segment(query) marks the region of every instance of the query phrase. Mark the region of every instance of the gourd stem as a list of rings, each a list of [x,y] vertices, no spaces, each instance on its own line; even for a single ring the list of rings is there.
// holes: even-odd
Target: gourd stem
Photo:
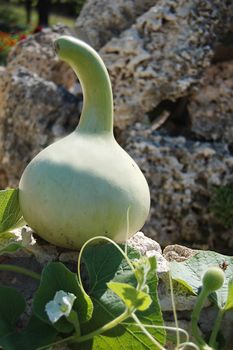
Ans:
[[[32,271],[25,268],[20,267],[15,265],[1,264],[0,266],[0,270],[5,271],[9,271],[18,273],[23,274],[37,280],[40,280],[41,276],[38,274]]]
[[[216,344],[216,338],[218,334],[222,320],[224,314],[224,310],[220,309],[218,313],[217,317],[214,324],[212,332],[210,337],[209,344],[211,347],[215,348]]]
[[[146,327],[142,324],[138,318],[135,313],[132,313],[132,317],[136,323],[141,329],[144,334],[151,340],[153,344],[157,346],[158,349],[162,350],[166,350],[151,334],[147,331]]]
[[[111,84],[107,70],[100,56],[88,45],[82,41],[69,36],[63,36],[54,41],[55,49],[59,57],[70,65],[78,77],[82,87],[84,101],[83,108],[79,124],[77,128],[78,132],[87,134],[100,133],[113,133],[113,101]]]
[[[191,316],[191,320],[192,334],[195,339],[198,343],[198,345],[202,346],[206,345],[206,344],[200,334],[200,331],[198,327],[198,319],[199,321],[201,311],[203,307],[205,301],[208,296],[209,293],[204,289],[203,287],[200,293],[197,298],[197,301],[195,305]]]
[[[79,343],[84,342],[91,339],[95,336],[103,333],[115,327],[129,317],[130,317],[130,313],[128,310],[124,310],[126,311],[124,312],[114,319],[103,326],[85,335],[79,337],[75,339],[75,342]]]
[[[180,343],[180,338],[179,327],[177,314],[176,309],[174,294],[173,285],[171,274],[169,271],[168,275],[169,277],[169,281],[170,289],[171,299],[173,314],[174,319],[175,323],[175,326],[177,330],[176,333],[176,346],[179,347]]]
[[[130,317],[130,312],[126,309],[124,312],[114,319],[96,330],[82,336],[73,335],[64,339],[52,343],[41,347],[37,349],[39,350],[43,350],[48,349],[53,346],[68,342],[73,343],[81,343],[90,340],[95,336],[99,335],[115,327],[126,319]]]

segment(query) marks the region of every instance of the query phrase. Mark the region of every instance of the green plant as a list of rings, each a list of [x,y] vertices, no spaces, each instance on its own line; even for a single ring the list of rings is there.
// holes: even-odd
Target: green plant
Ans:
[[[17,42],[26,38],[27,34],[25,33],[17,33],[11,34],[3,32],[0,32],[0,64],[6,64],[7,58],[8,55],[13,46],[16,45]]]
[[[26,221],[37,233],[46,240],[60,246],[71,248],[80,248],[88,239],[102,234],[119,242],[125,241],[126,223],[126,213],[129,207],[129,236],[138,231],[143,225],[149,213],[150,197],[148,186],[144,176],[132,158],[119,146],[113,135],[113,105],[111,85],[108,74],[103,62],[97,53],[89,46],[83,42],[71,37],[63,36],[54,43],[60,58],[70,64],[79,78],[83,89],[84,97],[84,104],[80,121],[76,130],[70,135],[46,148],[33,159],[26,168],[20,180],[19,189],[20,206]]]
[[[210,346],[205,343],[202,337],[199,332],[198,325],[198,321],[200,317],[200,314],[206,300],[210,294],[221,288],[224,282],[224,272],[218,267],[209,267],[206,271],[202,279],[202,286],[201,291],[198,296],[196,304],[193,310],[191,319],[192,325],[192,333],[195,338],[200,346],[200,348],[204,350],[211,349],[210,347],[211,345],[215,345],[215,341],[216,333],[212,336],[210,342]]]
[[[192,313],[191,323],[192,325],[192,334],[201,350],[214,349],[221,349],[221,345],[218,341],[217,338],[220,332],[220,328],[222,320],[226,312],[232,311],[233,305],[233,258],[209,251],[200,251],[193,257],[181,263],[173,262],[170,265],[172,279],[186,290],[187,293],[192,293],[197,295],[197,301]],[[206,342],[198,327],[199,318],[205,302],[207,298],[215,305],[218,311],[209,340]]]
[[[9,33],[13,33],[21,31],[25,31],[27,29],[26,25],[22,23],[18,15],[17,10],[8,4],[4,5],[0,4],[0,31]]]
[[[222,186],[214,188],[212,193],[212,197],[211,197],[209,206],[210,210],[214,215],[219,222],[226,228],[228,229],[233,227],[233,186],[231,185],[224,185],[226,186]]]

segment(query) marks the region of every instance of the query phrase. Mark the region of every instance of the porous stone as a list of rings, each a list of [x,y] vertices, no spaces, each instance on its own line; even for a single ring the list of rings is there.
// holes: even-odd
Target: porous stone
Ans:
[[[159,0],[147,11],[137,18],[135,23],[128,29],[122,32],[118,38],[113,38],[100,49],[100,53],[109,71],[113,86],[115,105],[115,123],[118,127],[122,128],[136,120],[142,120],[148,112],[152,111],[161,101],[168,100],[174,101],[178,98],[185,95],[191,86],[198,84],[201,75],[209,64],[213,54],[212,48],[215,41],[215,32],[220,33],[221,23],[225,17],[227,6],[227,1],[211,0],[204,1],[200,0]]]
[[[163,257],[161,248],[159,244],[160,243],[158,243],[152,239],[144,235],[143,232],[138,232],[134,235],[127,241],[128,245],[136,249],[144,256],[151,257],[151,256],[155,256],[156,257],[157,265],[157,272],[159,276],[169,271],[167,260]]]
[[[12,242],[17,242],[21,244],[26,249],[22,250],[19,250],[16,254],[17,257],[24,257],[24,256],[28,257],[28,254],[35,256],[36,260],[42,265],[48,262],[58,260],[64,262],[76,262],[77,260],[78,251],[64,249],[55,246],[47,242],[38,236],[31,228],[27,226],[23,226],[22,228],[18,228],[12,231],[16,237],[12,239]],[[146,236],[145,236],[143,232],[137,232],[129,239],[127,241],[128,246],[134,248],[140,252],[142,256],[156,256],[159,266],[159,272],[168,272],[168,267],[167,260],[163,257],[161,247],[157,242]]]
[[[49,28],[45,28],[36,34],[30,35],[25,39],[18,42],[14,48],[10,52],[7,59],[7,69],[14,70],[23,67],[34,73],[38,74],[38,76],[46,80],[51,81],[59,85],[64,85],[67,89],[72,88],[76,80],[73,70],[64,62],[58,59],[57,55],[55,53],[53,43],[55,39],[62,35],[72,35],[71,30],[66,27],[61,25],[59,25]]]
[[[174,245],[172,245],[166,246],[164,250],[163,251],[163,255],[167,261],[174,261],[181,262],[186,260],[190,258],[196,254],[198,250],[194,250],[187,247],[176,244]]]
[[[70,132],[74,129],[78,122],[80,111],[80,100],[70,93],[64,88],[56,85],[51,81],[47,81],[25,69],[21,68],[13,71],[7,69],[0,84],[0,179],[3,181],[0,185],[1,188],[5,188],[5,185],[14,187],[18,187],[18,182],[24,169],[30,160],[41,150],[51,143]]]
[[[116,37],[124,30],[132,25],[135,21],[137,17],[154,5],[155,0],[143,0],[145,1],[137,0],[120,0],[116,1],[112,0],[87,0],[84,5],[76,22],[75,28],[76,30],[77,36],[85,40],[96,49],[100,48],[109,41],[112,37]]]
[[[188,109],[190,115],[191,123],[190,131],[197,138],[212,141],[221,141],[229,144],[233,144],[233,107],[232,103],[233,95],[233,60],[212,65],[208,68],[206,70],[198,88],[189,98]]]
[[[149,127],[137,123],[134,128],[130,129],[125,137],[126,142],[125,148],[136,161],[144,173],[148,181],[151,194],[151,211],[147,223],[143,229],[149,236],[159,242],[162,247],[173,243],[186,245],[195,248],[209,248],[225,253],[229,252],[233,245],[232,231],[226,229],[215,219],[209,208],[209,202],[216,186],[232,183],[233,165],[233,158],[226,145],[221,143],[211,143],[188,140],[184,137],[173,137],[160,134]]]
[[[4,76],[6,69],[4,66],[0,66],[0,77],[2,80],[3,75]]]

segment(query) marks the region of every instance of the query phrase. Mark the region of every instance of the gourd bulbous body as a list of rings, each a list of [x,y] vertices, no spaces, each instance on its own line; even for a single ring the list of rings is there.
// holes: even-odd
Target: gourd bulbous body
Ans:
[[[44,239],[58,246],[74,249],[78,249],[89,239],[99,235],[103,235],[111,238],[117,242],[123,242],[142,227],[149,213],[150,201],[149,189],[144,176],[135,162],[118,144],[113,136],[112,109],[112,98],[111,87],[107,72],[102,61],[92,48],[78,40],[70,37],[61,37],[56,43],[58,55],[73,67],[80,79],[84,95],[84,105],[79,125],[73,133],[49,146],[37,155],[26,168],[21,178],[19,186],[19,199],[22,212],[27,223]]]

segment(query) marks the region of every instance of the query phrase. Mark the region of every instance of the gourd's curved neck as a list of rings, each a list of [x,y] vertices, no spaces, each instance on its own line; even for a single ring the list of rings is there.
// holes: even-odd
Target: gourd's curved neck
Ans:
[[[107,70],[100,56],[87,44],[75,38],[68,36],[62,36],[55,41],[55,49],[59,57],[70,65],[75,72],[81,84],[83,93],[83,108],[79,124],[76,130],[80,133],[92,134],[107,133],[113,134],[113,101],[111,84]]]

